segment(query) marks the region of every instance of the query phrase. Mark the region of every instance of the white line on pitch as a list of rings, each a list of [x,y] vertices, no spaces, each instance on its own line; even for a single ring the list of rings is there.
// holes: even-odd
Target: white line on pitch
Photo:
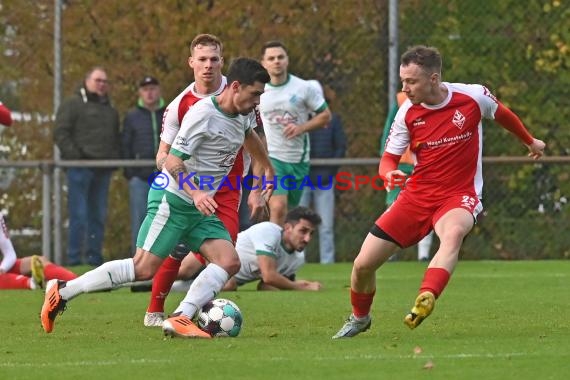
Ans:
[[[111,366],[127,364],[148,364],[171,363],[174,361],[167,359],[129,359],[131,360],[118,361],[114,360],[100,361],[78,361],[56,362],[41,363],[35,362],[26,363],[14,362],[6,362],[0,363],[0,367],[10,368],[29,367],[66,367],[89,366]]]

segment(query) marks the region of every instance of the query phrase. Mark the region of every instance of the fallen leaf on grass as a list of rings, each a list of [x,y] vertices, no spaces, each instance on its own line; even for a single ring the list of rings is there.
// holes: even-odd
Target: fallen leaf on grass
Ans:
[[[424,364],[423,369],[429,370],[433,369],[435,365],[434,364],[431,360],[429,360]]]

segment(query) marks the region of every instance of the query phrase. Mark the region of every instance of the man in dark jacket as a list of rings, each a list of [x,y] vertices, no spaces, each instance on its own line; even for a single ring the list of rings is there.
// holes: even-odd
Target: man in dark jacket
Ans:
[[[312,203],[314,210],[322,217],[322,222],[319,226],[319,241],[320,263],[325,264],[335,263],[334,222],[335,196],[334,178],[338,170],[338,166],[317,166],[311,165],[309,175],[310,180],[314,187],[304,187],[300,205],[307,207]],[[325,128],[310,131],[310,158],[341,158],[345,156],[347,145],[347,140],[342,126],[342,122],[338,114],[332,111],[332,118]],[[327,86],[324,95],[326,101],[329,105],[335,102],[335,92]],[[323,89],[318,81],[314,80],[308,81],[322,93]]]
[[[143,159],[154,160],[160,140],[161,124],[165,108],[165,102],[161,97],[159,81],[155,77],[147,76],[139,83],[139,98],[136,106],[128,112],[124,119],[122,137],[122,151],[124,159]],[[129,182],[129,200],[131,224],[131,245],[133,256],[136,250],[136,241],[139,229],[146,215],[147,200],[149,189],[148,179],[157,169],[153,167],[127,167],[124,171],[125,176]]]
[[[65,160],[120,159],[119,113],[111,104],[108,95],[109,84],[105,70],[101,67],[95,67],[87,73],[83,84],[74,95],[64,101],[57,111],[54,135],[55,141],[61,152],[61,158]],[[67,169],[69,226],[67,253],[67,265],[80,265],[82,247],[87,239],[86,255],[88,264],[96,266],[103,263],[102,251],[110,180],[113,168],[92,168],[81,166]]]

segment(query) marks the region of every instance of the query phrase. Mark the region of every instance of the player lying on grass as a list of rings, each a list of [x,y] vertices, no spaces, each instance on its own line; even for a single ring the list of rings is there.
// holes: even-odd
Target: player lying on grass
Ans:
[[[403,321],[412,330],[433,312],[436,300],[444,290],[456,265],[463,240],[471,230],[482,207],[482,118],[494,119],[527,146],[531,158],[538,159],[544,154],[545,142],[533,138],[516,115],[496,99],[483,85],[441,82],[442,59],[439,51],[433,47],[415,46],[401,56],[400,75],[404,92],[408,99],[401,106],[392,125],[379,166],[379,175],[389,183],[406,174],[396,168],[401,157],[409,145],[415,157],[416,165],[403,190],[393,204],[378,218],[365,239],[353,264],[350,295],[352,313],[333,339],[351,337],[369,329],[371,324],[371,306],[376,290],[376,271],[397,249],[413,246],[434,229],[441,243],[425,273],[414,305]]]
[[[2,215],[0,215],[0,250],[2,254],[2,260],[0,263],[0,289],[34,289],[43,288],[45,280],[60,278],[66,280],[70,280],[76,278],[76,274],[64,268],[54,264],[42,256],[35,255],[18,259],[10,238],[6,224]]]
[[[261,222],[238,234],[236,248],[241,264],[239,272],[229,279],[222,290],[236,290],[238,286],[258,280],[257,290],[306,290],[317,291],[322,288],[319,282],[296,279],[296,273],[305,262],[305,255],[304,250],[321,221],[320,217],[310,209],[305,207],[296,207],[288,212],[283,228],[273,222]],[[206,267],[201,260],[190,254],[190,259],[185,259],[180,274],[189,280],[175,281],[172,290],[187,292],[197,274]],[[144,326],[161,326],[164,319],[164,310],[145,314]]]
[[[194,315],[202,306],[215,297],[230,277],[238,272],[240,265],[239,258],[226,228],[214,213],[218,206],[213,197],[217,188],[228,173],[240,149],[244,146],[265,170],[265,175],[273,181],[274,172],[266,152],[258,136],[253,130],[256,124],[254,109],[258,104],[265,85],[269,80],[269,75],[259,62],[248,58],[238,58],[230,66],[227,77],[228,85],[220,95],[204,99],[196,103],[184,117],[181,127],[166,159],[162,173],[168,180],[166,189],[151,188],[149,193],[147,215],[140,229],[137,241],[137,251],[134,258],[110,261],[70,282],[52,280],[47,283],[45,297],[41,312],[41,321],[44,332],[52,332],[56,316],[64,310],[68,301],[83,293],[116,288],[128,282],[150,279],[178,242],[184,242],[193,252],[200,252],[212,263],[201,272],[172,316],[164,322],[163,330],[166,335],[194,338],[212,338],[191,322]],[[197,179],[207,175],[213,178],[212,187],[201,188],[192,180],[194,174]]]

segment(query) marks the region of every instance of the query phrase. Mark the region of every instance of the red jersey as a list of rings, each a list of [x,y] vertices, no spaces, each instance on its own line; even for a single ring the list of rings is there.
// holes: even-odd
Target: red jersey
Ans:
[[[472,194],[480,198],[482,194],[482,118],[493,119],[498,106],[496,99],[485,86],[443,82],[449,92],[447,98],[439,105],[412,104],[409,100],[405,101],[397,113],[388,138],[385,151],[395,155],[402,155],[409,144],[414,157],[415,168],[407,183],[405,191],[418,203],[427,203],[457,195]]]

